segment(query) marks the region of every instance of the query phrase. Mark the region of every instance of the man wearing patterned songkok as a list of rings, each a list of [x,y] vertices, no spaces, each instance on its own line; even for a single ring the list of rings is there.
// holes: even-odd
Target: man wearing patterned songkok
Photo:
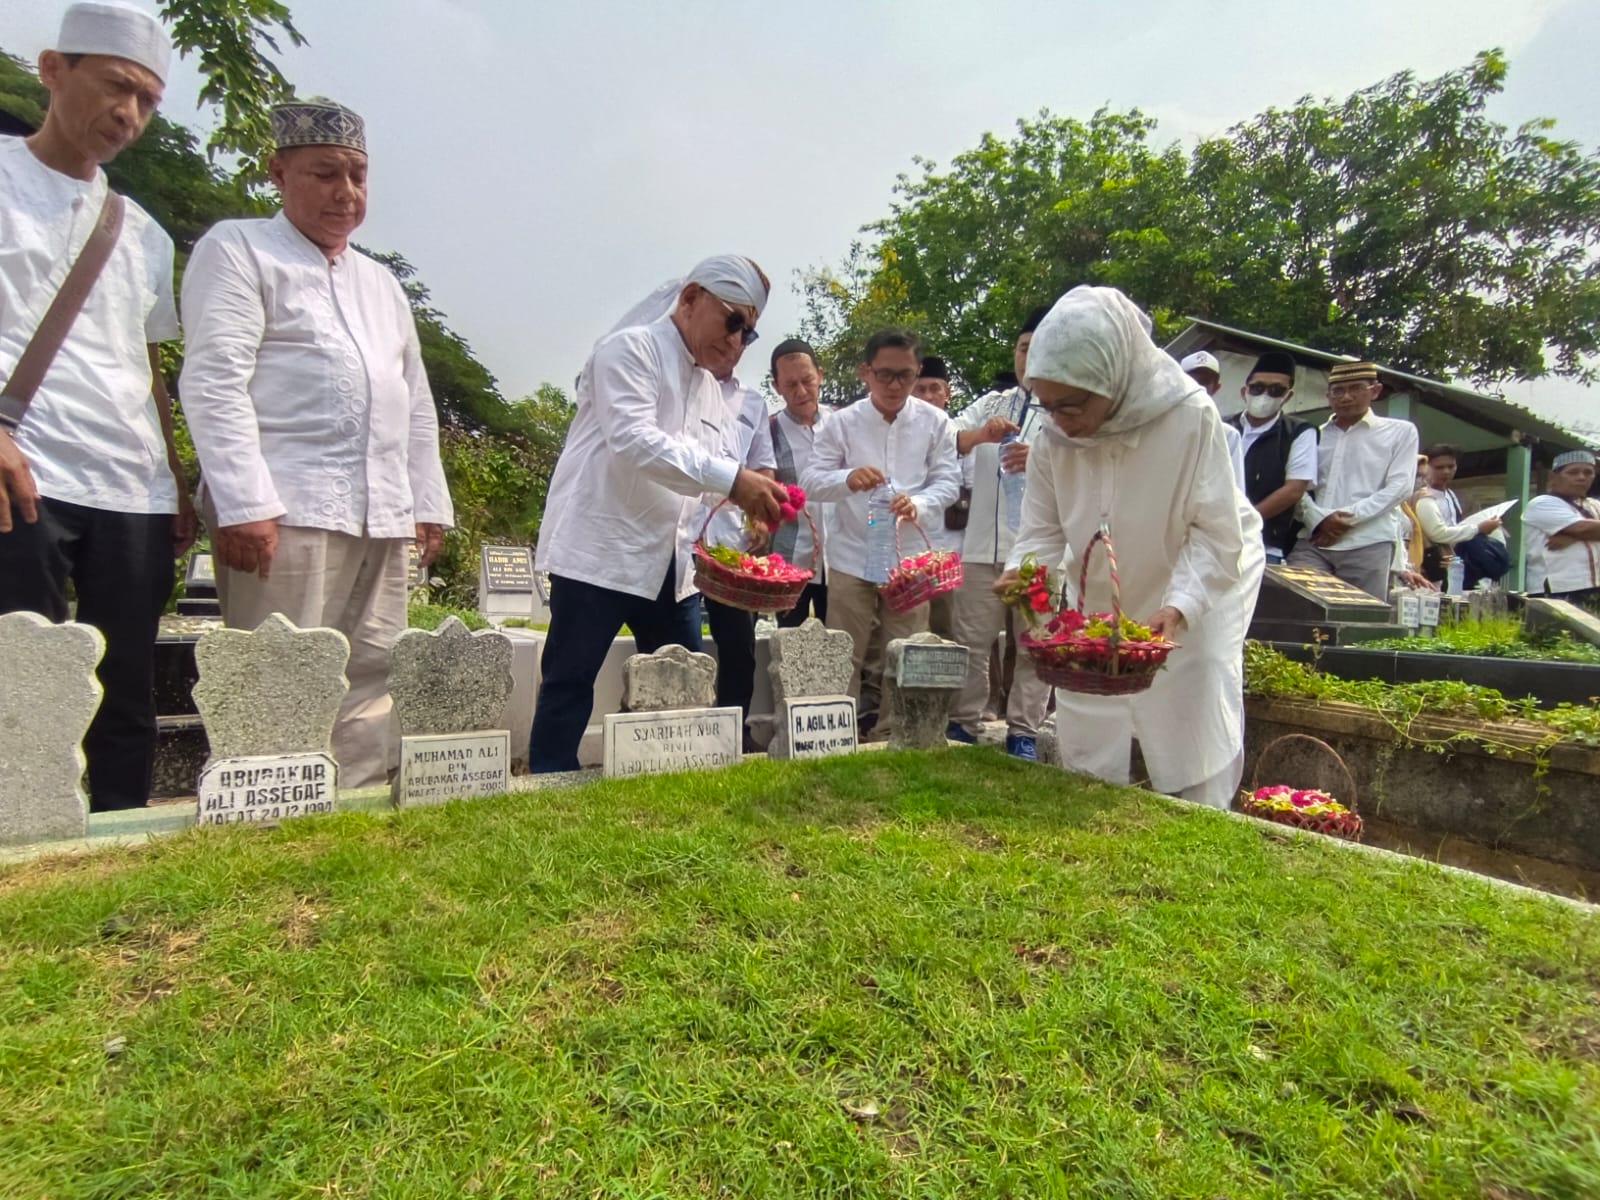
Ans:
[[[1418,432],[1410,422],[1376,416],[1370,407],[1383,391],[1376,368],[1371,362],[1339,362],[1329,370],[1326,394],[1333,414],[1321,428],[1315,495],[1305,495],[1297,506],[1303,527],[1288,563],[1325,571],[1379,598],[1388,598],[1401,506],[1415,490]]]
[[[551,573],[551,623],[541,660],[541,681],[530,738],[529,769],[533,774],[575,770],[600,668],[622,626],[628,624],[640,653],[673,643],[700,649],[700,607],[692,576],[691,548],[699,527],[691,518],[703,500],[727,498],[760,520],[776,520],[786,489],[728,453],[722,427],[736,417],[717,381],[731,376],[752,341],[771,287],[765,274],[748,257],[724,255],[703,260],[686,277],[665,283],[628,311],[596,345],[578,381],[575,415],[553,476],[538,541],[537,566]]]
[[[194,540],[195,520],[172,441],[169,402],[159,369],[158,344],[179,336],[173,293],[173,241],[136,203],[124,199],[122,221],[108,258],[27,405],[13,396],[0,397],[0,612],[35,611],[59,622],[68,619],[68,579],[77,592],[76,620],[98,627],[106,642],[98,672],[104,696],[84,741],[92,808],[96,810],[142,806],[148,798],[157,727],[153,689],[155,636],[173,581],[173,559]],[[28,139],[0,137],[0,381],[9,380],[105,206],[111,191],[101,167],[140,136],[162,97],[171,44],[154,16],[116,3],[78,3],[66,10],[55,47],[39,56],[39,77],[50,98],[42,127]]]
[[[276,611],[301,626],[336,627],[350,640],[349,691],[335,728],[334,747],[344,787],[382,782],[387,772],[390,710],[386,679],[390,649],[406,623],[407,544],[416,540],[424,565],[432,560],[453,514],[440,459],[437,418],[408,301],[391,272],[350,247],[348,240],[367,212],[367,158],[362,120],[340,104],[318,98],[279,105],[271,114],[277,147],[269,168],[284,206],[273,218],[220,222],[199,241],[185,273],[181,298],[188,336],[180,391],[203,470],[203,506],[218,559],[218,591],[227,624],[250,629]]]

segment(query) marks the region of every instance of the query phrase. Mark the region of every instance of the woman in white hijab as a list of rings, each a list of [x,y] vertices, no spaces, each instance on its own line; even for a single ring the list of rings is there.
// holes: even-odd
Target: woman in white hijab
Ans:
[[[1242,645],[1265,566],[1259,518],[1237,487],[1221,422],[1206,393],[1150,338],[1150,319],[1117,289],[1077,287],[1061,298],[1033,335],[1027,358],[1027,383],[1050,420],[1028,463],[1023,517],[1009,568],[1031,551],[1046,566],[1063,565],[1070,597],[1076,591],[1084,552],[1102,524],[1108,528],[1117,553],[1123,610],[1180,643],[1147,692],[1125,698],[1057,692],[1057,734],[1063,765],[1114,782],[1129,781],[1131,739],[1137,737],[1155,789],[1226,809],[1238,787],[1243,765]],[[1110,579],[1099,549],[1089,571],[1087,611],[1110,611]]]

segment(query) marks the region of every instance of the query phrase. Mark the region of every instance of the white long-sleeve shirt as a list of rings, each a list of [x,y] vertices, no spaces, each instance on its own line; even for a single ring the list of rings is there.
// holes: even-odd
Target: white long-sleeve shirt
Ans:
[[[405,295],[389,269],[349,248],[331,261],[280,213],[270,219],[222,221],[197,242],[184,275],[181,300],[187,338],[179,395],[201,462],[204,488],[222,526],[278,518],[283,524],[378,538],[411,538],[417,523],[451,524],[453,512],[441,464],[436,410],[420,357],[415,323]]]
[[[834,504],[828,547],[829,567],[860,578],[866,575],[867,514],[870,492],[852,492],[845,481],[854,469],[870,466],[883,470],[895,492],[904,492],[914,499],[920,524],[943,520],[943,510],[958,499],[960,475],[955,446],[955,426],[940,409],[910,397],[892,422],[883,416],[867,397],[852,404],[826,423],[817,437],[815,453],[800,483],[809,498]],[[914,531],[901,531],[903,556],[920,552],[926,548]]]
[[[1414,507],[1425,541],[1431,544],[1451,547],[1476,535],[1478,531],[1477,523],[1463,521],[1460,503],[1454,492],[1448,489],[1440,490],[1430,489],[1416,499]]]
[[[972,490],[968,522],[961,550],[964,562],[999,564],[1006,560],[1016,536],[1007,521],[1001,486],[1000,447],[997,443],[979,443],[963,459],[964,469],[969,470]],[[958,433],[978,429],[991,417],[1000,416],[1018,425],[1021,430],[1018,440],[1031,448],[1041,431],[1042,411],[1025,388],[1019,386],[1002,391],[990,392],[972,402],[955,420]]]
[[[674,596],[681,601],[694,593],[691,558],[694,533],[687,518],[705,497],[729,495],[741,466],[738,460],[722,450],[722,427],[730,418],[718,384],[709,372],[697,366],[669,314],[650,324],[620,329],[600,341],[580,378],[573,421],[553,476],[537,546],[537,569],[646,599],[657,597],[669,566],[676,566]]]
[[[1398,533],[1400,504],[1415,491],[1418,432],[1412,423],[1377,416],[1370,411],[1346,431],[1331,419],[1321,427],[1315,496],[1308,493],[1300,502],[1301,538],[1310,539],[1318,525],[1334,512],[1345,511],[1354,518],[1353,528],[1328,549],[1345,550],[1394,541]]]
[[[742,385],[735,377],[719,385],[728,408],[727,419],[719,431],[721,451],[752,470],[776,470],[766,402],[759,393]],[[746,545],[743,511],[730,502],[709,518],[707,543],[742,547]],[[708,497],[707,503],[691,515],[691,537],[697,537],[710,511],[722,497]]]
[[[785,408],[770,417],[771,439],[779,481],[804,487],[800,480],[813,458],[818,432],[835,414],[835,410],[819,406],[812,423],[806,426],[795,420]],[[803,517],[793,523],[782,525],[772,538],[772,549],[796,565],[813,570],[815,583],[825,579],[828,522],[832,519],[832,506],[807,496],[807,508],[812,515],[809,522]],[[823,552],[819,556],[813,544],[813,524]]]
[[[1600,543],[1576,539],[1560,549],[1552,549],[1549,541],[1567,528],[1581,521],[1600,520],[1600,503],[1586,497],[1576,502],[1550,493],[1532,499],[1522,512],[1521,521],[1528,545],[1526,573],[1527,591],[1563,593],[1600,587]]]

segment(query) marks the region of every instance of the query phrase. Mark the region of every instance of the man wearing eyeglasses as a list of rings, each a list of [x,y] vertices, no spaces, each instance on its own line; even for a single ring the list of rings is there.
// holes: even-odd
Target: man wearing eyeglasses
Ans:
[[[859,698],[862,672],[875,620],[881,621],[884,643],[928,630],[929,610],[926,602],[907,613],[893,613],[881,601],[879,590],[884,578],[869,578],[868,513],[874,491],[885,489],[887,508],[897,522],[935,523],[958,497],[960,478],[953,425],[942,411],[928,403],[910,401],[920,368],[919,341],[913,333],[886,329],[870,336],[858,374],[870,393],[832,418],[817,436],[815,452],[801,479],[809,499],[834,503],[834,521],[829,533],[828,628],[850,632],[855,653],[851,696]],[[923,552],[927,545],[915,530],[901,525],[901,557]]]
[[[1245,494],[1261,516],[1267,562],[1283,563],[1294,549],[1300,528],[1296,514],[1297,506],[1317,479],[1319,434],[1316,426],[1282,413],[1293,394],[1296,364],[1292,354],[1272,349],[1258,358],[1240,392],[1246,408],[1227,422],[1241,435]]]
[[[1376,416],[1370,408],[1383,391],[1376,367],[1370,362],[1339,362],[1330,369],[1326,393],[1333,415],[1321,428],[1315,495],[1303,496],[1297,508],[1304,526],[1288,563],[1325,571],[1378,598],[1387,600],[1401,505],[1415,489],[1418,432],[1410,422]]]
[[[579,769],[578,751],[593,707],[593,686],[613,641],[625,622],[643,654],[674,643],[697,651],[701,643],[700,606],[692,575],[692,544],[699,527],[688,519],[704,499],[726,497],[762,521],[776,521],[784,488],[726,451],[721,437],[706,434],[707,421],[720,431],[729,407],[718,380],[731,377],[744,351],[756,338],[755,324],[768,298],[770,282],[754,261],[727,254],[704,260],[683,279],[664,284],[627,313],[595,346],[577,387],[576,413],[553,476],[538,543],[537,567],[551,573],[551,623],[541,660],[541,682],[530,739],[529,772],[546,773]]]

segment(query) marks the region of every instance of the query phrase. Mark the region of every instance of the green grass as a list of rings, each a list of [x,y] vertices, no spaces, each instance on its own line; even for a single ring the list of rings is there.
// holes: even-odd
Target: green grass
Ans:
[[[268,830],[207,829],[139,849],[0,870],[0,1196],[29,1197],[680,1197],[1591,1197],[1600,1195],[1600,924],[1593,915],[1414,863],[1398,864],[1129,791],[1105,788],[977,748],[930,755],[873,753],[816,765],[756,763],[712,775],[667,777],[378,816],[352,813]]]
[[[491,623],[477,612],[472,610],[428,603],[413,603],[408,606],[408,627],[434,631],[450,616],[458,617],[469,630],[481,630],[490,628]]]
[[[1530,637],[1518,617],[1503,614],[1441,627],[1435,637],[1382,639],[1360,643],[1361,649],[1389,649],[1418,652],[1587,663],[1600,663],[1600,647],[1580,641],[1564,630],[1547,631]]]

